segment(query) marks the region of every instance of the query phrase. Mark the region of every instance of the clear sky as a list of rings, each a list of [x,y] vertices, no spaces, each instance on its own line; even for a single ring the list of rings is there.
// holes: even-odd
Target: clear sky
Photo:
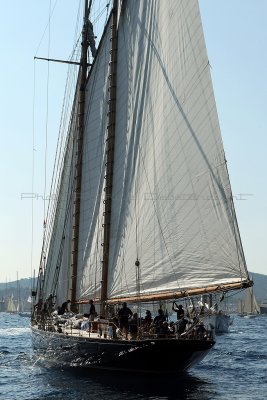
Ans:
[[[34,56],[47,57],[49,32],[48,26],[50,0],[16,0],[10,1],[0,0],[1,7],[0,20],[1,53],[0,74],[0,102],[1,116],[0,121],[1,143],[1,189],[0,206],[1,224],[0,237],[1,249],[0,282],[15,280],[18,272],[19,278],[29,277],[33,269],[38,270],[42,236],[43,219],[44,169],[45,140],[47,131],[47,182],[50,172],[54,156],[67,68],[64,64],[49,64],[49,104],[47,124],[46,101],[44,95],[42,101],[36,96],[39,90],[46,90],[48,69],[46,62],[33,61]],[[207,48],[210,62],[216,101],[240,230],[249,271],[267,274],[266,240],[267,236],[267,187],[266,183],[267,167],[267,110],[267,54],[266,50],[267,36],[267,0],[199,0]],[[68,59],[72,51],[75,40],[75,27],[80,0],[51,0],[51,9],[54,10],[51,18],[49,54],[51,58]],[[32,189],[33,171],[33,152],[34,154],[34,189]],[[32,204],[34,219],[32,236]],[[49,192],[49,183],[45,193]],[[33,102],[35,106],[33,115]]]

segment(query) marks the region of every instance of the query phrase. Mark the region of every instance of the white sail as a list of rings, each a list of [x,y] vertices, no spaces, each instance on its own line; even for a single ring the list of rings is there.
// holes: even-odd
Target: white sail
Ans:
[[[102,266],[102,232],[104,201],[105,152],[106,133],[108,117],[108,76],[110,53],[110,35],[111,29],[109,24],[99,49],[97,57],[90,73],[86,89],[86,108],[85,125],[83,147],[81,201],[78,258],[77,291],[77,299],[99,296],[101,282]]]
[[[94,297],[99,294],[101,277],[102,237],[101,239],[103,209],[105,163],[105,137],[107,122],[107,111],[108,105],[107,101],[108,67],[110,54],[110,26],[108,26],[106,34],[99,49],[98,56],[90,72],[86,88],[86,108],[82,166],[81,207],[80,212],[79,242],[78,251],[77,295],[78,300],[89,296]],[[73,109],[71,124],[69,130],[68,139],[60,183],[56,200],[57,206],[55,214],[45,270],[45,276],[43,292],[47,294],[56,292],[57,301],[60,305],[65,299],[71,287],[71,262],[73,231],[73,207],[75,183],[74,179],[76,151],[78,107],[76,98]],[[78,82],[77,91],[81,89]]]
[[[9,297],[7,305],[7,312],[14,313],[18,311],[13,299],[13,294]]]
[[[253,289],[251,288],[247,288],[245,294],[243,310],[244,313],[260,314],[260,308],[255,297],[253,293]]]
[[[57,204],[53,221],[53,229],[49,245],[49,251],[45,260],[46,264],[44,272],[45,276],[43,292],[48,296],[51,293],[55,293],[55,288],[59,304],[64,301],[67,291],[69,287],[68,272],[70,268],[71,250],[72,226],[73,202],[74,170],[75,135],[76,129],[75,115],[77,114],[77,98],[72,111],[72,117],[69,129],[68,139],[66,145],[65,154],[61,176],[55,199]],[[44,251],[42,256],[46,257],[46,253]]]
[[[120,17],[118,35],[117,89],[115,153],[113,184],[108,293],[109,298],[131,297],[141,293],[150,294],[193,288],[204,288],[214,284],[234,283],[248,278],[234,211],[230,186],[218,120],[198,5],[196,0],[182,0],[140,1],[123,1]],[[139,269],[134,265],[137,258],[140,262]]]

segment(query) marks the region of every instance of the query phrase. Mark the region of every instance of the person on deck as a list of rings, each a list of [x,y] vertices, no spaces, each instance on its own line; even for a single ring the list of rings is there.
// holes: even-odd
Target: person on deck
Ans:
[[[94,321],[94,318],[96,314],[95,305],[94,306],[93,301],[92,298],[89,302],[90,306],[89,313],[89,321]]]
[[[138,321],[138,314],[136,313],[134,313],[132,318],[130,319],[129,324],[129,331],[131,335],[131,339],[134,339],[134,341],[137,337],[138,332],[138,328],[140,324],[140,318]]]
[[[125,331],[126,339],[128,336],[129,322],[129,318],[132,317],[133,314],[131,310],[127,307],[127,303],[123,303],[123,307],[119,310],[118,314],[119,320],[120,328],[122,332]]]
[[[146,311],[146,315],[143,322],[144,331],[146,332],[149,331],[150,328],[152,323],[152,317],[151,312],[152,311],[148,310]]]
[[[207,332],[205,326],[204,328],[204,324],[202,321],[197,325],[196,330],[196,334],[199,339],[203,339],[207,337]]]
[[[64,302],[58,312],[58,315],[64,315],[62,314],[67,313],[69,312],[68,305],[70,302],[71,304],[71,300],[66,300],[68,301]]]
[[[186,319],[183,316],[178,320],[177,325],[177,333],[180,335],[185,332],[187,326],[188,320]]]
[[[182,305],[181,304],[177,307],[175,302],[174,301],[172,308],[172,310],[176,312],[177,314],[177,320],[178,320],[182,319],[185,315],[185,312]]]
[[[94,306],[92,298],[89,302],[90,306],[89,313],[89,331],[91,331],[92,323],[90,322],[94,321],[94,319],[96,315],[95,304]]]
[[[171,332],[169,328],[168,323],[167,321],[160,321],[160,322],[156,329],[156,333],[159,338],[163,338],[168,336],[172,333]]]
[[[157,326],[161,323],[159,322],[162,322],[166,321],[166,316],[164,314],[163,310],[161,309],[158,310],[158,315],[154,318],[153,323],[153,325]]]

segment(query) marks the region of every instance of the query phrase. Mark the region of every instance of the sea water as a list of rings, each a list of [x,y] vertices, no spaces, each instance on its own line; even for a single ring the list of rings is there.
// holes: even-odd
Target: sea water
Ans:
[[[37,400],[46,399],[83,400],[88,399],[93,400],[142,400],[146,399],[153,400],[173,399],[202,400],[230,399],[241,400],[262,400],[267,399],[267,316],[261,316],[251,319],[247,319],[235,316],[229,332],[217,337],[215,346],[201,363],[186,373],[180,373],[173,377],[149,377],[145,375],[112,373],[72,370],[63,370],[58,366],[48,366],[45,360],[36,358],[32,349],[30,323],[29,318],[4,313],[0,313],[0,399],[7,400]],[[162,362],[168,364],[168,358]]]

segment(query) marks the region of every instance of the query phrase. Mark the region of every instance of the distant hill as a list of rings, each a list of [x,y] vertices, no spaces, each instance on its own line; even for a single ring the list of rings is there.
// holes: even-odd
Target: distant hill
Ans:
[[[14,303],[15,307],[19,306],[20,311],[31,311],[31,302],[29,302],[29,297],[31,297],[32,286],[34,281],[33,277],[26,279],[21,279],[18,281],[0,283],[0,311],[6,311],[8,306],[9,300],[11,298]]]
[[[12,288],[16,290],[17,288],[17,283],[18,283],[19,283],[19,287],[24,289],[32,286],[32,284],[34,280],[34,278],[23,278],[25,279],[21,279],[17,282],[18,281],[4,282],[6,283],[0,283],[0,290],[1,292],[7,288],[8,290]]]
[[[27,279],[21,279],[18,281],[0,283],[0,300],[5,299],[11,296],[12,294],[14,299],[17,299],[18,291],[20,299],[27,299],[31,294],[32,287],[34,280],[34,278],[29,278]]]
[[[15,300],[17,296],[17,289],[19,286],[20,298],[27,298],[31,293],[34,280],[34,278],[30,278],[26,279],[20,279],[18,282],[16,281],[6,283],[0,283],[0,299],[5,298],[13,294]],[[262,301],[262,300],[267,298],[267,275],[249,272],[250,277],[253,279],[254,283],[253,290],[254,290],[254,294],[258,302]],[[236,294],[235,298],[238,299],[243,298],[244,291]]]

